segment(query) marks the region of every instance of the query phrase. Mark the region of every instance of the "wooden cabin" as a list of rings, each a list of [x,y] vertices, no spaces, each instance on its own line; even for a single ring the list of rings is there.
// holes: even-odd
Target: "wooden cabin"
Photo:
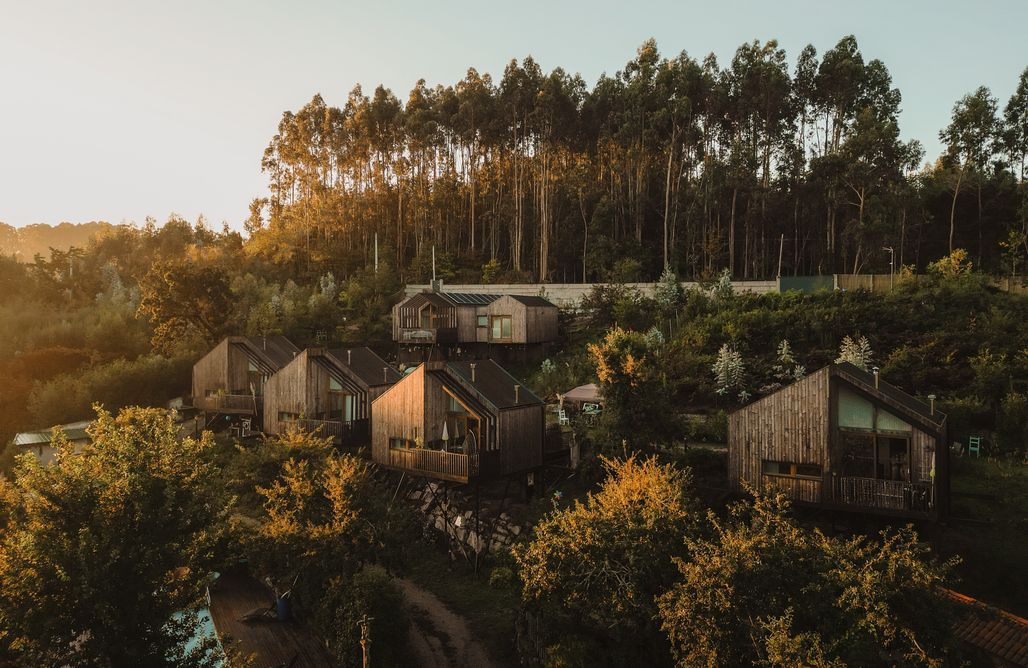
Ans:
[[[400,374],[367,346],[337,349],[311,348],[301,352],[269,379],[265,385],[263,399],[264,415],[263,428],[266,433],[277,434],[284,432],[293,425],[328,436],[345,445],[368,444],[370,437],[370,403],[400,378]]]
[[[207,414],[218,414],[259,417],[262,412],[264,387],[270,377],[293,359],[301,351],[284,335],[250,337],[234,336],[224,339],[193,366],[192,389],[193,406]]]
[[[424,476],[465,483],[528,473],[540,468],[543,462],[544,403],[494,361],[425,362],[414,368],[372,403],[372,457],[379,465]]]
[[[542,352],[558,338],[558,308],[543,297],[445,292],[419,292],[393,307],[393,339],[398,343],[401,362],[416,362],[428,360],[432,351],[440,351],[434,358],[459,359],[480,359],[498,357],[506,359],[527,358]]]
[[[949,502],[948,452],[945,416],[930,405],[879,379],[877,372],[872,374],[847,363],[830,365],[778,391],[733,412],[728,417],[729,480],[734,489],[741,490],[743,480],[758,488],[769,487],[780,490],[797,503],[836,509],[909,517],[936,519],[947,514]]]

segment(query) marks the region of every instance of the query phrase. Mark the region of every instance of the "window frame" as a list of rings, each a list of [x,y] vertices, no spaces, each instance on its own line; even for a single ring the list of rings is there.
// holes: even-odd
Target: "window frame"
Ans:
[[[512,341],[513,335],[512,315],[494,315],[490,317],[490,339],[494,341]],[[507,324],[506,329],[507,333],[504,337],[504,324]],[[496,335],[498,330],[499,336]]]
[[[824,468],[821,464],[762,459],[761,462],[761,475],[766,476],[794,479],[822,481]],[[802,474],[798,472],[801,467],[816,467],[820,472],[816,475]],[[770,472],[767,469],[769,464],[777,465],[779,467],[785,466],[789,467],[790,473],[784,473],[780,471]]]

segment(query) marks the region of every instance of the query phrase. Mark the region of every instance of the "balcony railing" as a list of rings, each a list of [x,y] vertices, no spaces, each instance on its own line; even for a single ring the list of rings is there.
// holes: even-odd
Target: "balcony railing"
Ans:
[[[213,394],[204,398],[212,410],[227,411],[241,411],[253,413],[261,406],[261,398],[248,394]]]
[[[399,468],[419,473],[433,474],[457,480],[466,480],[475,475],[477,467],[477,456],[423,448],[404,449],[400,448],[389,448],[389,463],[391,467]]]
[[[367,420],[344,421],[340,420],[308,419],[304,418],[288,421],[288,424],[294,425],[307,432],[316,433],[323,437],[330,437],[343,444],[347,444],[367,441],[369,433]]]
[[[456,328],[447,327],[431,328],[424,328],[417,327],[413,328],[400,328],[400,341],[404,343],[448,343],[456,341]]]
[[[836,502],[855,506],[902,511],[923,512],[930,512],[934,504],[932,484],[924,482],[911,482],[852,477],[840,477],[835,481],[834,498]]]

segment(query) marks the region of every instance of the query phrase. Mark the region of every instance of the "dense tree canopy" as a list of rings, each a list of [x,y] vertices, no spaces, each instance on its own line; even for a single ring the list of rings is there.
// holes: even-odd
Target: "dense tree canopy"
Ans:
[[[405,102],[380,85],[370,96],[358,85],[341,108],[330,106],[319,94],[300,110],[284,114],[263,158],[271,193],[253,203],[248,224],[253,252],[306,273],[366,265],[377,239],[388,248],[405,281],[426,280],[423,260],[433,246],[456,257],[468,271],[497,259],[511,277],[559,281],[611,279],[617,260],[637,260],[637,276],[653,280],[665,265],[688,277],[709,275],[727,266],[735,277],[774,277],[779,270],[788,274],[860,272],[888,267],[882,245],[894,247],[898,263],[920,264],[958,246],[969,247],[986,267],[998,267],[997,241],[1024,225],[1026,130],[1025,75],[1001,116],[997,100],[984,86],[956,103],[951,124],[939,133],[947,148],[939,163],[925,164],[921,144],[900,139],[900,96],[883,61],[865,58],[853,36],[846,36],[821,56],[808,45],[792,64],[775,40],[742,44],[728,64],[683,53],[664,57],[651,39],[616,74],[603,76],[591,87],[559,66],[547,74],[532,57],[511,61],[497,81],[471,68],[460,82],[432,87],[418,80]]]
[[[170,413],[151,409],[128,409],[115,416],[100,410],[90,431],[93,442],[80,453],[62,436],[58,436],[59,455],[55,465],[43,466],[30,456],[24,457],[10,483],[0,478],[0,657],[5,652],[25,665],[117,666],[138,665],[214,665],[214,646],[209,641],[187,651],[198,624],[192,614],[198,607],[215,557],[220,512],[211,465],[204,462],[214,441],[207,432],[202,440],[180,439]]]

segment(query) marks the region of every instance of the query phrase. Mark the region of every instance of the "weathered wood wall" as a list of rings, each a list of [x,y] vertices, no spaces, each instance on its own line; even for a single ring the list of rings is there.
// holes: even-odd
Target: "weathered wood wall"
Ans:
[[[211,408],[209,400],[206,396],[207,391],[223,390],[228,392],[228,353],[229,339],[224,339],[198,361],[194,365],[192,375],[192,387],[193,405],[202,410],[207,410]]]
[[[521,407],[502,410],[499,414],[498,425],[498,440],[500,452],[500,473],[504,475],[532,470],[542,466],[543,460],[544,408],[540,403]]]
[[[526,343],[538,343],[556,341],[558,337],[558,309],[554,307],[527,307],[526,318]]]
[[[390,462],[389,457],[389,438],[409,438],[424,437],[425,365],[422,364],[380,395],[372,404],[371,426],[372,442],[372,459],[377,463],[388,466]]]
[[[787,487],[793,498],[819,503],[822,493],[822,480],[790,479],[762,475],[762,460],[767,460],[820,465],[824,473],[828,470],[829,418],[829,366],[729,415],[728,431],[729,437],[729,482],[733,489],[740,490],[743,479],[758,488],[765,483]]]

